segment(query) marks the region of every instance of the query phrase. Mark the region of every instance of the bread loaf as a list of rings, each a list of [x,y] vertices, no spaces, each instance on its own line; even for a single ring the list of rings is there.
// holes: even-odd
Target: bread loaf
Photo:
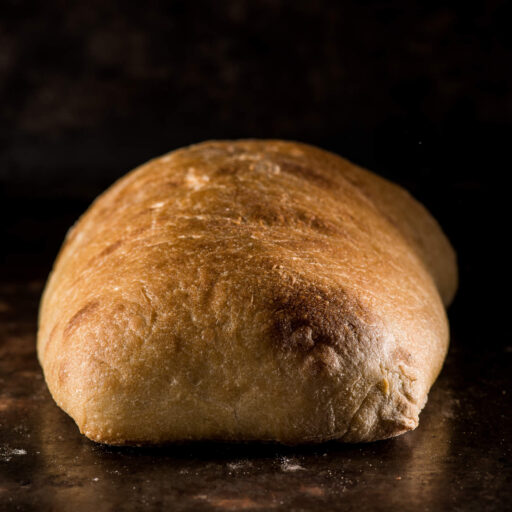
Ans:
[[[126,175],[100,196],[69,232],[49,278],[39,310],[38,353],[49,389],[58,405],[75,420],[81,432],[94,441],[111,444],[140,444],[192,440],[276,441],[290,444],[338,439],[351,442],[371,441],[395,436],[415,428],[429,390],[441,368],[447,350],[449,334],[445,307],[452,300],[457,284],[456,255],[433,217],[403,189],[333,154],[308,145],[275,140],[211,141],[181,149],[149,162]]]

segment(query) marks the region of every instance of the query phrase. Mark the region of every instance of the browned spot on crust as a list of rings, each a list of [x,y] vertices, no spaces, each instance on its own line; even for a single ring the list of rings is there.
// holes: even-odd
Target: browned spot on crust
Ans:
[[[279,205],[263,202],[259,196],[255,196],[249,193],[244,193],[240,201],[245,206],[248,213],[247,217],[253,225],[258,227],[287,226],[296,225],[302,229],[307,228],[313,232],[320,233],[325,235],[338,236],[345,233],[341,226],[334,223],[320,216],[314,215],[304,210],[298,209],[294,206],[283,204]]]
[[[362,324],[368,314],[355,298],[351,297],[341,289],[332,294],[310,285],[310,287],[294,290],[289,290],[287,294],[281,294],[274,300],[273,309],[274,322],[271,328],[274,340],[279,348],[284,351],[292,351],[306,356],[313,351],[317,352],[319,362],[324,361],[328,364],[332,351],[321,349],[331,347],[338,353],[343,352],[346,345],[359,345],[359,333],[364,332],[365,328]]]
[[[175,188],[183,183],[177,180],[166,180],[162,185],[163,187],[170,188]]]
[[[68,322],[65,328],[63,333],[64,337],[69,336],[72,331],[79,327],[82,322],[93,312],[99,307],[99,301],[91,301],[84,306],[74,314]]]
[[[108,255],[110,254],[120,247],[124,242],[124,240],[119,240],[114,243],[108,246],[99,253],[97,257],[99,259],[103,258]]]
[[[315,346],[315,342],[313,339],[313,332],[311,326],[307,325],[302,325],[291,331],[289,338],[290,344],[296,347],[300,350],[307,351]]]
[[[282,226],[287,224],[287,217],[291,217],[285,213],[287,213],[285,209],[281,209],[255,201],[251,198],[248,198],[247,205],[249,206],[251,214],[251,220],[259,226],[272,226],[277,225]]]
[[[320,233],[330,235],[338,235],[345,234],[345,230],[342,229],[341,226],[335,224],[321,217],[316,216],[304,210],[302,211],[297,211],[296,216],[299,220],[301,222],[307,225],[311,229]]]

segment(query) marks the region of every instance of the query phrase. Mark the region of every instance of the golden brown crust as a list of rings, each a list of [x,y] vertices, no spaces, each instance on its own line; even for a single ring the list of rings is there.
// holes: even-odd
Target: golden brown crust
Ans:
[[[457,275],[454,252],[434,219],[407,192],[335,155],[307,145],[283,141],[245,140],[197,144],[155,159],[128,174],[97,199],[69,233],[48,282],[41,304],[38,351],[48,385],[57,403],[74,418],[83,433],[93,440],[112,444],[151,443],[190,439],[271,440],[289,443],[327,440],[368,441],[397,435],[416,426],[429,389],[440,370],[448,344],[448,328],[443,303],[448,304],[455,293]]]

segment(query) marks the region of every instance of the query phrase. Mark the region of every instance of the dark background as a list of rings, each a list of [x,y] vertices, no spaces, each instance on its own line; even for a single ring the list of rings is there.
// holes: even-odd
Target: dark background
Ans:
[[[493,296],[493,287],[505,277],[500,272],[500,238],[509,231],[507,217],[495,207],[506,204],[505,181],[510,172],[512,129],[512,3],[504,1],[419,2],[403,1],[224,1],[112,2],[93,0],[79,2],[2,0],[0,12],[0,233],[3,247],[0,262],[2,279],[46,276],[67,228],[98,194],[120,176],[145,160],[183,145],[213,138],[274,137],[308,142],[336,152],[407,187],[437,217],[458,251],[461,269],[461,288],[453,310],[477,320],[473,326],[488,343],[505,343],[503,336],[491,335],[499,302]]]

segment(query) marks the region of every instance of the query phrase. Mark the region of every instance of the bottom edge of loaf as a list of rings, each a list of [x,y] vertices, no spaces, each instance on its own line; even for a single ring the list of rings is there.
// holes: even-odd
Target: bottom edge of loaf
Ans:
[[[82,434],[91,441],[108,446],[154,447],[163,446],[185,446],[197,444],[254,445],[265,445],[302,446],[333,442],[352,444],[380,441],[400,436],[417,428],[419,421],[412,419],[397,422],[394,427],[388,424],[380,432],[370,436],[359,436],[353,432],[342,432],[334,434],[288,438],[266,438],[237,435],[214,435],[206,437],[185,437],[163,436],[152,438],[131,438],[127,436],[117,436],[99,431],[85,430],[79,427]]]

